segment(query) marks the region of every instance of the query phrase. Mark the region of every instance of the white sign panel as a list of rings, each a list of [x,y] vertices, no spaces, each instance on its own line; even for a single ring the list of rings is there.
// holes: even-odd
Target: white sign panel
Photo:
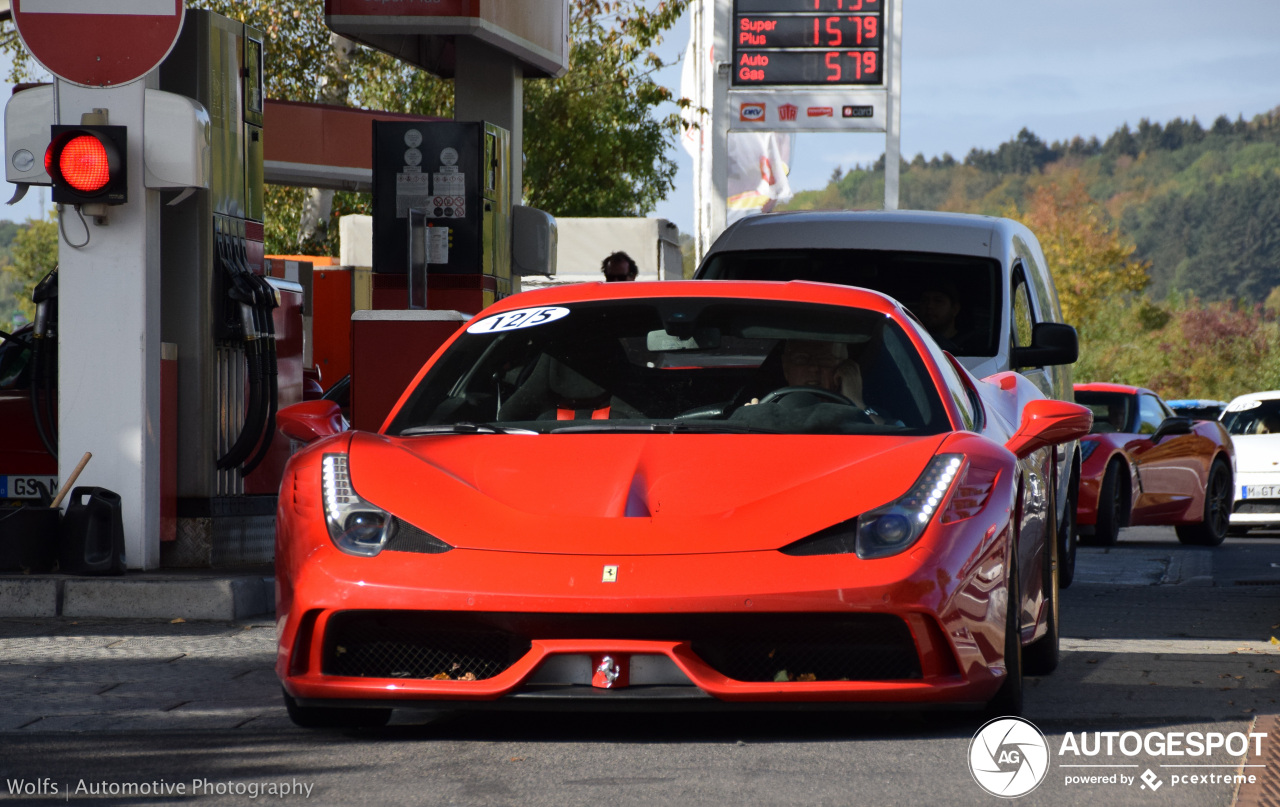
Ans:
[[[884,90],[807,91],[796,89],[729,90],[729,114],[728,127],[730,131],[777,132],[824,132],[835,131],[885,132],[887,128],[888,93]]]

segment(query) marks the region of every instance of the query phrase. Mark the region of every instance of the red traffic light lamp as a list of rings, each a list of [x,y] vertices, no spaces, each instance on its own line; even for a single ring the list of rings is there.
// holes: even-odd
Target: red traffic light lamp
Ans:
[[[117,205],[127,203],[127,127],[111,125],[53,125],[51,129],[50,143],[45,154],[45,167],[52,183],[52,201],[61,204],[84,205],[88,204]]]

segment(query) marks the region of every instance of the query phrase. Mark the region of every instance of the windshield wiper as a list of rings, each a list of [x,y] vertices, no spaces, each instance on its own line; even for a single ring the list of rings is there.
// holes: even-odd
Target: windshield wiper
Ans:
[[[567,433],[730,433],[777,434],[775,430],[721,423],[697,423],[679,422],[636,424],[600,422],[599,421],[555,428],[548,432],[552,434]]]
[[[402,430],[398,436],[417,436],[435,434],[538,434],[539,432],[527,429],[498,426],[490,423],[478,423],[464,421],[450,424],[439,424],[410,427]]]

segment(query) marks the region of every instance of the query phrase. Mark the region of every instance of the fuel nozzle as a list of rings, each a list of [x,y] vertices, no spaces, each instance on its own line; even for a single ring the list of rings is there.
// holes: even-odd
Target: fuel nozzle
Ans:
[[[36,307],[36,313],[34,325],[34,334],[36,338],[44,338],[49,332],[50,326],[56,319],[56,315],[53,310],[56,306],[58,291],[57,273],[58,269],[57,265],[41,279],[32,292],[32,301]]]

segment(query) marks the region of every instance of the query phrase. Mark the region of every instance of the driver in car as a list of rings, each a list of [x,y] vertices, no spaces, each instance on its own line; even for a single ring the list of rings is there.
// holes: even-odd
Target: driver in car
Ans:
[[[783,374],[787,385],[793,387],[813,387],[842,395],[863,411],[876,423],[886,422],[876,412],[866,405],[863,395],[863,387],[860,365],[849,357],[845,343],[816,340],[791,340],[785,342],[781,358]],[[753,399],[748,405],[759,403],[759,399]]]

